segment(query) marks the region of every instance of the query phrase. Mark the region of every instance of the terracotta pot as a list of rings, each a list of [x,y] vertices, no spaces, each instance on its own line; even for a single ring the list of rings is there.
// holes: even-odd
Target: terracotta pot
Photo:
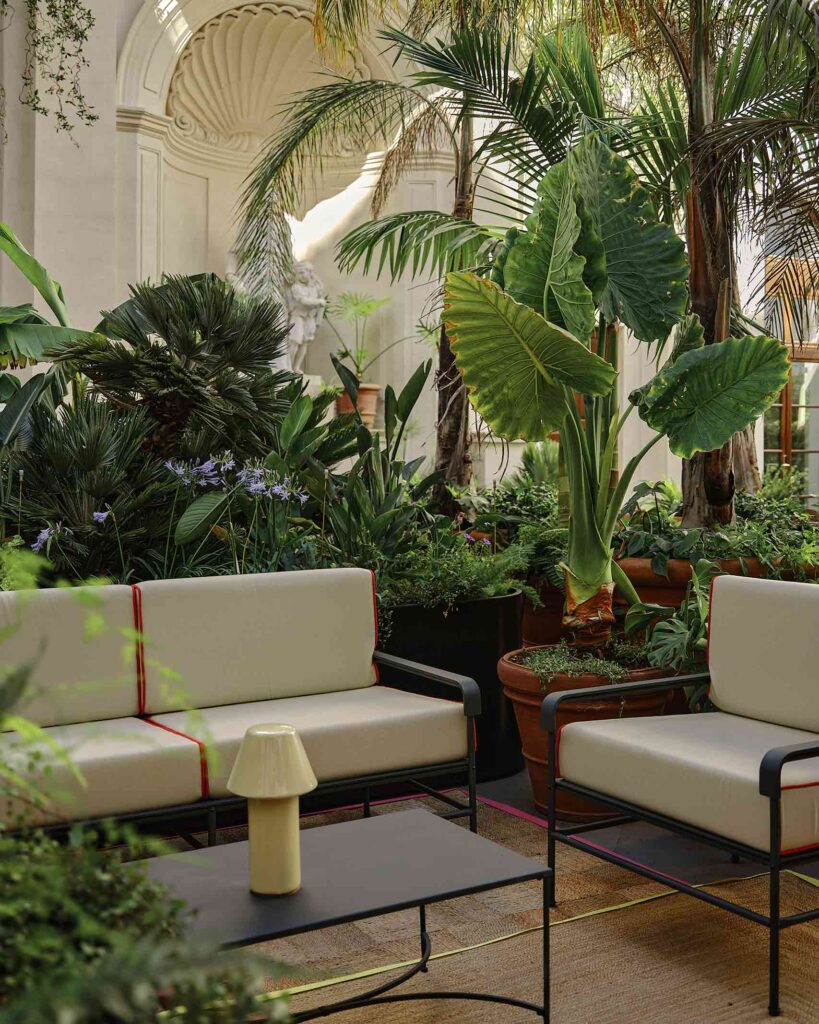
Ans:
[[[684,599],[686,588],[692,574],[692,565],[688,560],[672,559],[668,560],[668,578],[655,573],[651,567],[651,560],[647,558],[624,558],[618,560],[618,564],[629,578],[642,601],[679,607]],[[723,572],[733,575],[743,575],[759,578],[766,576],[766,569],[757,558],[746,558],[741,561],[737,559],[716,560]],[[819,574],[819,566],[805,566],[805,572],[808,578],[817,578]],[[621,595],[616,594],[615,602],[623,605],[627,603]],[[793,573],[784,573],[782,577],[793,579]]]
[[[515,660],[527,652],[526,648],[503,655],[498,664],[498,673],[504,685],[504,692],[512,701],[522,741],[523,752],[536,804],[545,813],[548,806],[548,751],[547,734],[540,726],[540,712],[543,699],[547,693],[569,689],[588,688],[607,684],[607,679],[597,675],[570,676],[559,674],[544,688],[539,677],[524,665]],[[558,728],[573,722],[630,717],[662,716],[670,691],[663,692],[583,703],[568,702],[560,706],[557,722]],[[617,816],[615,812],[563,791],[558,797],[557,814],[559,818],[571,821],[586,821]],[[649,668],[631,670],[623,682],[636,682],[662,678],[668,670]]]
[[[369,383],[359,383],[358,400],[358,410],[364,425],[371,428],[375,422],[381,385]],[[354,406],[346,391],[336,396],[336,410],[339,415],[354,412]]]
[[[561,591],[542,579],[532,577],[529,581],[530,585],[537,589],[542,604],[538,608],[534,606],[528,597],[524,598],[522,629],[522,641],[525,647],[539,646],[556,643],[563,637],[562,619],[563,615],[564,597]]]

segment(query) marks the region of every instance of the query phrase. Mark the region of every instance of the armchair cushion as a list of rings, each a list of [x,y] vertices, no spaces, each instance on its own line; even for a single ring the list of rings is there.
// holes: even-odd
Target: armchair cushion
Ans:
[[[111,816],[193,802],[201,796],[200,754],[196,744],[136,718],[121,718],[114,720],[52,727],[46,730],[49,740],[57,744],[82,776],[81,782],[66,764],[64,758],[45,745],[35,744],[43,759],[35,765],[29,765],[31,748],[22,746],[15,733],[0,733],[0,761],[14,769],[47,796],[49,807],[26,815],[25,824],[51,824],[59,821]],[[18,803],[9,808],[3,807],[1,817],[10,824],[24,807]]]
[[[133,601],[132,588],[122,585],[105,585],[94,587],[61,588],[33,591],[0,592],[0,630],[4,635],[0,660],[5,669],[15,668],[31,662],[33,666],[28,689],[14,711],[42,726],[48,726],[97,721],[132,715],[137,711]]]
[[[150,581],[140,585],[145,654],[145,710],[148,714],[332,692],[367,687],[375,681],[372,658],[377,636],[372,573],[362,569],[333,569],[200,578]]]
[[[204,742],[208,753],[209,794],[216,798],[229,796],[226,783],[243,737],[249,726],[269,722],[290,724],[297,728],[318,781],[322,782],[414,767],[455,761],[467,757],[466,725],[461,703],[412,694],[382,686],[333,693],[209,708],[191,713],[177,712],[153,716],[153,722],[179,731]]]
[[[715,578],[713,583],[709,627],[709,666],[711,677],[711,698],[721,711],[791,727],[819,732],[819,648],[816,637],[816,625],[819,620],[819,585],[729,576]]]
[[[769,847],[769,799],[759,793],[760,764],[765,753],[775,747],[817,740],[816,734],[726,713],[701,714],[585,722],[566,725],[559,734],[558,769],[562,778],[766,852]],[[819,757],[787,764],[783,769],[782,824],[782,852],[819,845]]]

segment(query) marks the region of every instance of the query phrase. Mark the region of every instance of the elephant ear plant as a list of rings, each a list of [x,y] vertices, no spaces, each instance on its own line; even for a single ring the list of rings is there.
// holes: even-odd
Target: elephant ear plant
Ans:
[[[615,582],[631,603],[637,595],[613,559],[612,538],[620,508],[642,458],[664,436],[675,454],[685,458],[718,448],[765,411],[785,384],[788,372],[788,353],[777,340],[761,336],[733,338],[719,345],[704,346],[698,318],[687,315],[687,264],[683,244],[671,228],[659,220],[649,196],[632,169],[595,134],[589,134],[548,172],[538,188],[538,200],[522,229],[512,229],[488,280],[462,271],[447,275],[445,320],[450,341],[474,407],[496,433],[505,438],[541,441],[557,430],[565,462],[570,516],[567,559],[562,565],[566,588],[564,624],[574,630],[579,645],[597,646],[607,640],[614,620],[612,605]],[[670,357],[650,382],[631,394],[629,408],[620,414],[615,393],[618,321],[646,344],[674,339]],[[656,435],[622,467],[615,484],[618,438],[634,408]]]

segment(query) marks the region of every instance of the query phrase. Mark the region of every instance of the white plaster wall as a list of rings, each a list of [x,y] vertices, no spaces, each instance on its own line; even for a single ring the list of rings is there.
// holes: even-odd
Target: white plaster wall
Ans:
[[[100,309],[110,303],[114,294],[115,208],[115,160],[116,4],[97,1],[92,6],[96,21],[86,48],[90,65],[83,75],[84,93],[100,119],[92,126],[75,128],[73,139],[55,131],[53,121],[36,116],[16,102],[20,87],[19,77],[25,45],[22,17],[17,16],[0,36],[3,58],[3,81],[7,95],[9,136],[3,160],[2,216],[63,286],[73,321],[80,326],[94,326]],[[31,290],[19,280],[18,273],[5,262],[0,270],[3,302],[33,298]]]

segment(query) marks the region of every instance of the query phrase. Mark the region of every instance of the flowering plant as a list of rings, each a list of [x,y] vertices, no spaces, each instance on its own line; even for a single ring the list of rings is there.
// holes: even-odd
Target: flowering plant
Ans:
[[[240,465],[229,451],[203,460],[185,461],[174,458],[165,461],[165,468],[178,480],[178,492],[186,491],[193,500],[175,524],[174,539],[176,547],[199,541],[200,550],[214,535],[229,549],[233,572],[240,573],[306,567],[318,561],[314,546],[315,525],[300,514],[310,495],[282,469],[255,459]]]

